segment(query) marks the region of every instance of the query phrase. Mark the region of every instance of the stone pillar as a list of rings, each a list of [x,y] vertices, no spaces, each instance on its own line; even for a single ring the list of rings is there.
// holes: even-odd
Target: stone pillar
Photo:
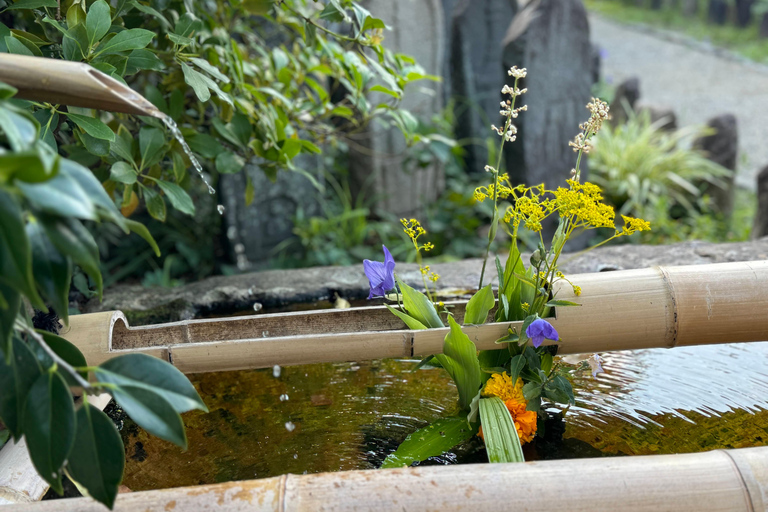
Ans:
[[[768,165],[760,171],[757,177],[757,197],[758,207],[752,232],[752,238],[757,239],[768,236]]]
[[[630,77],[618,85],[615,91],[613,102],[610,106],[612,123],[615,127],[626,122],[634,110],[641,95],[640,90],[640,81],[638,77]]]
[[[294,219],[300,208],[306,217],[319,215],[321,211],[318,199],[320,192],[307,177],[296,171],[278,171],[275,183],[270,180],[256,162],[252,161],[248,163],[242,172],[235,174],[225,174],[221,176],[219,188],[225,210],[224,217],[226,233],[232,259],[240,271],[256,267],[272,256],[274,247],[293,236]],[[322,180],[321,160],[309,155],[300,155],[294,161],[294,165],[313,175],[317,180]],[[246,176],[252,181],[254,192],[254,199],[250,205],[245,205]]]
[[[444,171],[438,163],[422,166],[417,162],[406,159],[406,142],[398,129],[374,122],[362,133],[351,139],[349,161],[350,183],[353,193],[376,199],[376,209],[401,217],[413,215],[422,210],[423,205],[435,200],[444,188]],[[365,4],[369,10],[384,21],[391,30],[386,31],[384,44],[388,49],[414,57],[428,74],[440,75],[444,57],[444,22],[441,0],[369,0]],[[416,116],[428,120],[434,115],[440,113],[443,107],[440,83],[422,81],[407,88],[401,106]],[[371,93],[375,104],[378,99],[385,101],[392,98],[381,93]]]
[[[756,0],[735,0],[735,19],[736,25],[742,28],[747,27],[750,23],[752,19],[752,7],[755,1]]]
[[[708,10],[708,19],[712,22],[720,25],[724,25],[727,21],[729,8],[727,0],[710,0]]]
[[[515,66],[528,68],[528,75],[523,84],[529,91],[521,97],[521,103],[528,105],[528,111],[522,113],[516,121],[518,132],[517,141],[505,145],[506,169],[513,183],[524,183],[535,185],[543,182],[549,187],[562,185],[575,164],[576,156],[568,144],[579,132],[579,125],[590,116],[586,106],[590,99],[592,79],[590,59],[591,51],[588,18],[581,0],[541,0],[536,6],[530,22],[522,33],[514,34],[505,42],[504,68]],[[581,174],[586,179],[586,171]]]
[[[517,0],[461,0],[456,6],[452,14],[451,43],[450,51],[451,59],[451,88],[456,116],[455,136],[459,140],[475,140],[474,144],[466,146],[465,162],[467,171],[476,175],[483,173],[484,166],[489,163],[485,139],[491,135],[490,124],[499,125],[501,117],[499,113],[502,88],[509,78],[503,68],[503,41],[517,10]]]
[[[696,141],[694,146],[703,151],[710,160],[732,171],[731,176],[723,179],[726,185],[725,189],[712,185],[707,186],[706,192],[711,196],[718,211],[728,218],[732,214],[734,201],[735,173],[738,155],[738,140],[737,119],[732,113],[711,118],[706,125],[713,130],[713,134],[701,138]]]

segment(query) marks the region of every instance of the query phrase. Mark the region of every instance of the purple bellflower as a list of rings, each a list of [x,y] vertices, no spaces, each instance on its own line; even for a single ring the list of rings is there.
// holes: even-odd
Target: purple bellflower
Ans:
[[[383,296],[395,287],[394,271],[395,265],[394,259],[388,249],[382,244],[384,255],[384,263],[376,261],[367,260],[363,260],[364,270],[370,284],[370,291],[368,299],[378,296]]]
[[[526,330],[526,335],[532,340],[533,346],[537,348],[541,346],[545,339],[549,339],[555,341],[559,341],[559,336],[557,332],[551,324],[545,320],[538,318],[529,325]]]

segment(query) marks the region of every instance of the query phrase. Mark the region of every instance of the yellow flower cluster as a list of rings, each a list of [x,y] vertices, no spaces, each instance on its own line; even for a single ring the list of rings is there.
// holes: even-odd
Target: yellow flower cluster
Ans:
[[[572,228],[615,228],[614,221],[615,217],[614,208],[602,203],[602,194],[598,186],[588,182],[583,183],[573,180],[567,180],[570,188],[559,187],[554,193],[556,208],[561,218],[570,220]]]
[[[630,235],[636,232],[650,230],[651,228],[650,223],[642,219],[636,218],[632,218],[622,215],[622,218],[624,222],[624,225],[620,234],[623,235]]]
[[[404,227],[404,231],[415,244],[420,235],[426,234],[426,230],[421,226],[419,221],[414,218],[408,219],[402,218],[404,219],[399,219]]]
[[[481,186],[476,188],[474,192],[474,199],[479,202],[483,202],[487,198],[494,199],[494,192],[498,193],[497,199],[505,199],[517,192],[523,191],[524,186],[512,187],[509,181],[508,174],[501,174],[496,177],[495,184],[490,184],[487,186]],[[495,170],[489,166],[486,167],[492,172]]]
[[[506,372],[493,374],[486,384],[482,392],[482,396],[486,397],[493,396],[498,396],[505,404],[513,419],[521,444],[524,444],[531,441],[536,434],[537,426],[537,415],[535,411],[526,411],[527,403],[522,392],[523,382],[520,378],[513,384],[509,375]]]

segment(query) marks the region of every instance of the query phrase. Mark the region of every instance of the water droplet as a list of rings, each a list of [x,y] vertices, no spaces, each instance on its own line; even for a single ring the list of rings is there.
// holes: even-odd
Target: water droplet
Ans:
[[[225,208],[223,205],[219,204],[217,207],[217,210],[220,215],[223,215],[225,212]]]
[[[285,394],[281,394],[279,398],[281,402],[284,402],[289,400],[289,395]]]
[[[254,288],[252,287],[251,286],[248,290],[248,294],[250,295],[254,295]]]
[[[264,306],[260,303],[256,302],[253,305],[253,310],[256,312],[260,311],[263,307]]]
[[[294,431],[296,427],[294,423],[290,421],[289,421],[285,423],[285,427],[288,432],[290,432]]]
[[[281,367],[278,365],[274,365],[273,368],[273,375],[275,378],[279,378],[281,374]]]
[[[226,235],[228,239],[233,240],[236,236],[237,235],[237,231],[236,227],[232,226],[230,226],[227,230]]]
[[[294,459],[298,459],[298,453],[294,453],[293,457]]]
[[[194,155],[174,120],[167,115],[163,115],[160,119],[164,123],[171,133],[174,138],[178,141],[196,171],[207,187],[209,195],[215,194],[215,190],[207,180],[204,174],[202,166]]]

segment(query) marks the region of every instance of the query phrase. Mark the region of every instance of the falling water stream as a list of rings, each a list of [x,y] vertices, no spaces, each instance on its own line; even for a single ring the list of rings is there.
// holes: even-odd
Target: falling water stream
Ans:
[[[370,362],[310,365],[259,370],[191,375],[192,381],[211,411],[185,413],[190,448],[185,452],[166,442],[154,439],[126,418],[122,431],[127,457],[125,484],[133,490],[141,490],[268,477],[282,474],[375,468],[411,432],[437,418],[455,411],[456,389],[443,370],[436,369],[412,371],[417,361],[386,360]],[[573,371],[577,406],[570,408],[563,421],[555,419],[546,424],[546,437],[524,447],[526,460],[691,452],[768,444],[768,374],[764,362],[768,352],[768,343],[755,343],[604,353],[605,373],[593,378],[589,371]],[[485,454],[481,443],[476,439],[426,463],[484,462]]]
[[[182,134],[175,121],[168,115],[163,114],[158,116],[181,146],[199,176],[205,184],[210,195],[214,195],[216,191],[210,184],[205,176],[202,166],[195,156]],[[225,211],[225,207],[219,203],[217,210],[220,215],[223,215]]]

